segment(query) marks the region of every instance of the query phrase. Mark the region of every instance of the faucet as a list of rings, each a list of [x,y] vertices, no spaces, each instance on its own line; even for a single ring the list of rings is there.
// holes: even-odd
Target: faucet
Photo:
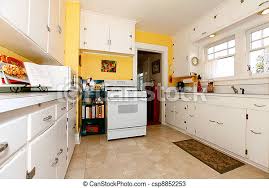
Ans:
[[[244,88],[240,88],[240,91],[241,89],[243,96],[245,93],[245,89]]]
[[[235,87],[236,86],[231,86],[231,87],[233,90],[235,94],[239,94],[238,88],[237,90]]]

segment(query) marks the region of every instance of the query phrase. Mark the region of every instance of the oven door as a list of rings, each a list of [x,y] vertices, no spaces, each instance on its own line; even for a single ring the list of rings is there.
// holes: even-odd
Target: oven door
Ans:
[[[107,129],[110,130],[129,128],[146,126],[147,124],[147,99],[145,98],[110,98],[107,102]]]

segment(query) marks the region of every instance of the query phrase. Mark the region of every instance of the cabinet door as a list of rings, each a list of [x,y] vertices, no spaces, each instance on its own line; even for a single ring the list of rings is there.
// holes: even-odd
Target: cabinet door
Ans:
[[[68,143],[68,153],[67,155],[68,159],[68,163],[69,163],[72,157],[75,146],[75,142],[76,126],[76,109],[74,108],[68,112],[68,129],[67,127],[68,135],[67,141]]]
[[[248,110],[248,114],[249,118],[247,122],[247,142],[248,158],[252,161],[267,168],[269,167],[269,129],[268,122],[267,118],[269,114],[268,112],[251,110]]]
[[[175,125],[175,107],[174,103],[176,103],[171,101],[166,101],[166,117],[165,115],[166,119],[166,123],[170,124],[171,125]]]
[[[60,179],[64,179],[67,169],[67,114],[65,114],[58,120],[56,124],[57,128],[57,135],[56,139],[57,147],[57,157],[59,158],[59,162],[57,166],[57,178]]]
[[[241,156],[245,156],[245,148],[246,132],[245,134],[246,126],[246,110],[237,108],[227,107],[212,105],[208,105],[208,115],[209,119],[208,123],[209,129],[208,138],[207,136],[208,141],[221,147],[225,149]]]
[[[187,119],[187,124],[186,129],[188,133],[192,135],[196,135],[196,122],[197,124],[196,118],[197,120],[196,111],[196,107],[195,103],[191,103],[191,102],[187,104],[187,110],[188,108],[187,112],[188,110],[186,121]]]
[[[59,0],[50,0],[49,16],[49,26],[50,28],[48,46],[48,53],[52,56],[57,60],[58,60],[58,55],[60,50],[59,48],[63,46],[60,46],[59,35],[59,12],[60,8],[59,5]]]
[[[2,16],[7,19],[10,23],[20,30],[26,34],[27,34],[28,30],[28,22],[29,4],[29,0],[1,0],[0,12],[1,16]]]
[[[104,17],[100,15],[93,14],[86,11],[83,11],[81,14],[81,49],[93,50],[98,51],[109,51],[109,43],[110,45],[109,36],[109,24],[108,20]]]
[[[176,122],[175,126],[181,129],[186,130],[188,110],[187,105],[187,103],[181,100],[180,100],[176,102],[175,113],[175,122]]]
[[[112,21],[112,22],[110,25],[110,50],[111,52],[127,54],[134,54],[135,48],[135,24],[121,21]]]
[[[57,150],[56,146],[57,126],[53,126],[42,135],[37,138],[29,144],[28,153],[28,170],[29,172],[33,169],[35,168],[36,173],[34,177],[36,179],[55,179],[56,177],[56,171],[57,161],[56,156]]]
[[[207,140],[208,142],[208,136],[210,133],[209,125],[210,113],[207,104],[196,104],[196,136],[204,140]]]
[[[59,40],[58,38],[59,44],[59,48],[58,52],[57,59],[60,63],[64,65],[64,43],[65,37],[64,39],[65,34],[65,30],[64,26],[65,22],[65,4],[66,0],[59,0],[59,15],[58,30]]]
[[[49,32],[50,29],[48,28],[49,14],[49,1],[47,0],[30,0],[30,8],[29,27],[29,37],[35,42],[45,51],[47,51],[48,40]]]
[[[175,60],[174,67],[174,76],[177,77],[188,76],[190,73],[190,66],[188,54],[189,50],[189,45],[190,41],[188,40],[188,36],[187,32],[183,31],[184,32],[177,33],[177,34],[174,40],[174,62]]]
[[[27,169],[26,166],[27,158],[26,151],[27,150],[23,149],[16,154],[6,163],[1,166],[0,167],[0,179],[26,179],[26,173]]]

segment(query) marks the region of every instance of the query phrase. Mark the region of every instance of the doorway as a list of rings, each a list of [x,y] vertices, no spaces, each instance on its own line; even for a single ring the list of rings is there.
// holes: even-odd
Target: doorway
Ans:
[[[150,125],[160,125],[161,123],[161,105],[160,100],[161,96],[162,76],[161,70],[162,68],[161,62],[162,60],[162,55],[161,53],[139,50],[138,49],[137,56],[137,82],[138,90],[143,90],[147,91],[148,102],[147,103],[147,124]]]

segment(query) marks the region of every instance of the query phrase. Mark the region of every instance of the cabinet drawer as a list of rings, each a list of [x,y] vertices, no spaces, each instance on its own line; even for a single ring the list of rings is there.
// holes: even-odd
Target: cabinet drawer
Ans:
[[[29,120],[28,125],[29,123],[28,130],[28,140],[32,140],[35,137],[40,133],[50,127],[55,121],[55,107],[53,104],[53,106],[46,108],[36,112],[29,115]]]
[[[0,142],[1,146],[0,151],[0,164],[4,162],[6,160],[12,155],[26,144],[27,140],[27,118],[25,115],[24,117],[18,118],[4,124],[0,124]]]
[[[25,149],[24,149],[19,152],[10,160],[6,163],[1,166],[0,167],[0,179],[26,179],[26,169],[27,171],[26,164],[26,153]]]
[[[269,112],[269,106],[268,99],[266,102],[266,100],[250,99],[248,102],[248,109],[261,111],[265,111]]]
[[[61,102],[57,104],[56,107],[56,119],[58,119],[63,115],[67,113],[67,103],[65,102]]]

